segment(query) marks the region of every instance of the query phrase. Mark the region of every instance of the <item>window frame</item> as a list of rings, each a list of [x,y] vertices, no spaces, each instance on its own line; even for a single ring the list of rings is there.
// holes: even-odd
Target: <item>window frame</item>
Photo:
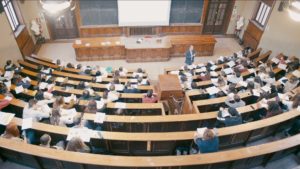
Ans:
[[[266,2],[263,0],[259,0],[255,11],[252,18],[252,21],[257,25],[263,29],[266,27],[270,16],[271,15],[275,0],[273,3],[269,4],[271,3]]]
[[[12,0],[1,0],[1,4],[3,7],[5,12],[8,19],[8,21],[14,33],[15,32],[16,32],[21,25],[20,18],[19,20],[18,15],[16,11],[16,8],[15,8],[13,3]]]

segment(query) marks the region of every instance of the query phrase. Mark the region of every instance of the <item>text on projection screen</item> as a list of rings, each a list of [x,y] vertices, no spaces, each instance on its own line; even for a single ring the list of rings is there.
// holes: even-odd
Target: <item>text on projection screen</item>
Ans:
[[[169,25],[170,12],[171,0],[118,0],[118,12],[119,26],[162,26]]]

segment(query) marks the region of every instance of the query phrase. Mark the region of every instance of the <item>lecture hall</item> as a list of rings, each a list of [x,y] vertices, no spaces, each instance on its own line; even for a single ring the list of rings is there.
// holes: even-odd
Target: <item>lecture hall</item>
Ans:
[[[300,169],[300,11],[300,0],[0,0],[0,169],[177,169]]]

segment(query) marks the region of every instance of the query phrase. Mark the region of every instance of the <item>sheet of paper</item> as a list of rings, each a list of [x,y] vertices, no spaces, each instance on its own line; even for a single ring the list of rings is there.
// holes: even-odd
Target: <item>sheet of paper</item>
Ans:
[[[296,70],[291,73],[298,78],[300,78],[300,71],[298,70]]]
[[[197,128],[197,133],[200,138],[202,138],[204,133],[207,128],[205,127],[201,128]]]
[[[238,83],[240,86],[247,87],[248,83],[244,81],[239,81]]]
[[[138,82],[137,79],[130,79],[130,82],[133,83],[137,83]],[[178,72],[179,74],[179,71]],[[172,73],[171,72],[171,74],[172,74]]]
[[[44,97],[49,99],[53,98],[53,94],[48,92],[45,92],[43,93]]]
[[[1,125],[5,125],[5,126],[10,123],[13,118],[15,115],[16,114],[10,113],[0,112],[0,123]]]
[[[94,122],[96,123],[100,123],[101,124],[104,122],[106,117],[105,113],[97,112],[95,116]]]
[[[256,71],[256,70],[252,68],[253,69],[248,69],[248,72],[251,73],[255,73]]]
[[[137,77],[135,76],[143,77],[143,73],[141,73],[133,72],[132,77]]]
[[[266,86],[268,85],[261,87],[262,90],[266,92],[271,92],[271,90],[270,86]]]
[[[198,64],[199,67],[203,67],[206,66],[202,63]]]
[[[280,61],[278,58],[274,57],[270,60],[276,64],[278,64]]]
[[[230,67],[231,67],[235,66],[235,62],[233,61],[231,61],[226,64]]]
[[[285,70],[286,70],[287,66],[286,64],[280,64],[279,63],[278,68]]]
[[[103,108],[103,107],[105,103],[102,101],[96,101],[97,105],[97,109],[99,109]]]
[[[283,77],[279,79],[279,82],[282,84],[284,84],[289,80],[285,77]]]
[[[75,40],[75,44],[79,45],[82,44],[81,40]]]
[[[11,79],[13,77],[14,73],[14,71],[5,71],[4,77],[8,79]]]
[[[224,71],[226,75],[233,73],[233,72],[232,68],[227,68],[222,70]]]
[[[22,130],[23,130],[27,129],[32,128],[33,123],[33,119],[31,118],[25,118],[27,119],[23,119],[22,124]]]
[[[211,78],[211,82],[213,83],[217,83],[218,82],[218,78]]]
[[[211,86],[213,87],[206,88],[206,91],[211,95],[218,93],[220,90],[221,89],[214,87],[216,86]]]
[[[117,108],[125,109],[126,107],[126,103],[120,102],[116,102],[114,107]]]
[[[6,81],[8,82],[4,82],[5,86],[9,89],[11,86],[11,81]]]
[[[214,71],[212,71],[211,70],[210,75],[213,76],[217,77],[218,75],[219,74]]]
[[[43,90],[43,89],[47,88],[48,84],[49,83],[41,82],[40,81],[39,88],[39,89]]]
[[[16,94],[22,93],[24,91],[24,87],[23,89],[22,85],[21,85],[17,87],[15,87],[15,90]]]
[[[96,78],[96,82],[102,82],[102,76],[97,76]]]
[[[260,93],[257,89],[253,89],[253,95],[259,97],[260,97]]]
[[[71,108],[73,109],[61,109],[61,115],[64,116],[72,116],[73,117],[77,115],[77,112],[75,108]]]
[[[89,142],[92,134],[94,134],[91,132],[93,131],[86,128],[70,128],[69,131],[67,138],[67,139],[69,142],[72,138],[77,137],[81,138],[84,142]]]
[[[214,71],[214,70],[218,68],[216,67],[218,66],[214,65],[209,68],[213,71]]]
[[[289,97],[288,96],[284,94],[278,93],[278,97],[282,100],[286,100],[287,102],[289,99]]]
[[[123,91],[124,89],[124,85],[120,84],[115,84],[115,89],[118,91]]]

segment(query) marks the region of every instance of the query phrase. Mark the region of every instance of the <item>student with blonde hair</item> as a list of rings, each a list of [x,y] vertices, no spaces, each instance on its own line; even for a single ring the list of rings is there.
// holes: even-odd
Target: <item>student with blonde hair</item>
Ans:
[[[213,129],[208,129],[207,127],[203,133],[203,135],[201,135],[201,133],[196,132],[194,136],[194,141],[195,143],[198,147],[200,153],[206,153],[217,152],[219,149],[219,139],[215,130]]]

